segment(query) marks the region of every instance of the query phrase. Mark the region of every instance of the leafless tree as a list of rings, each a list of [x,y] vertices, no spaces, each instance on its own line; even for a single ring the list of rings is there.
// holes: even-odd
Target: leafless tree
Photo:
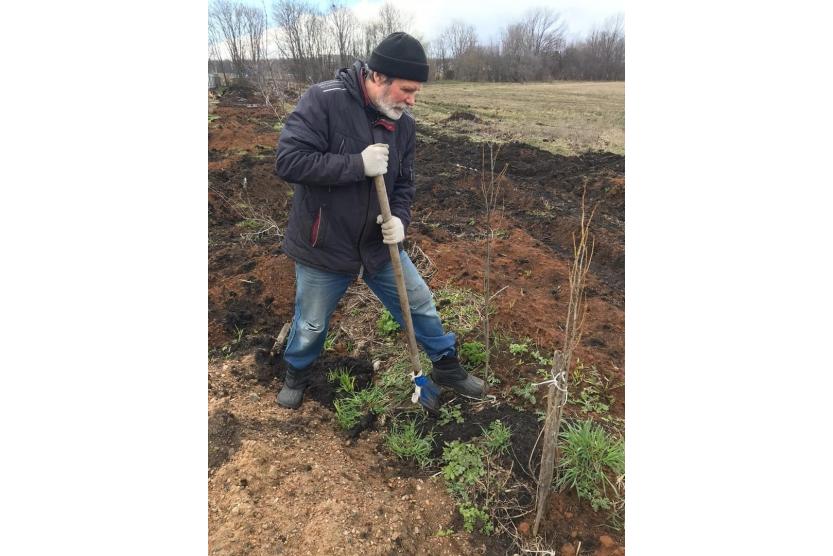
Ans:
[[[223,40],[219,30],[218,30],[216,21],[210,17],[208,23],[208,35],[209,61],[217,65],[223,76],[223,82],[228,83],[222,54],[220,46]]]
[[[321,81],[332,77],[331,66],[326,29],[326,22],[324,16],[312,8],[303,18],[303,30],[302,43],[308,63],[306,72],[310,80],[314,82]]]
[[[267,16],[266,12],[254,7],[248,6],[241,6],[240,11],[240,16],[243,20],[244,52],[244,61],[249,67],[249,75],[253,75],[259,73],[259,67],[266,57],[266,40]]]
[[[563,50],[565,43],[566,23],[561,20],[561,16],[550,8],[539,7],[528,11],[523,21],[523,27],[526,35],[525,39],[530,54],[537,56],[546,55]]]
[[[435,61],[434,71],[433,74],[435,79],[443,79],[447,77],[448,65],[448,53],[449,51],[447,38],[441,33],[437,38],[432,41],[428,53],[431,59]]]
[[[460,57],[470,49],[477,45],[477,34],[473,25],[467,24],[459,20],[454,20],[450,25],[446,27],[440,35],[444,40],[448,46],[451,57],[456,59]]]
[[[332,4],[327,16],[329,24],[333,32],[333,37],[336,44],[339,57],[340,67],[345,67],[349,65],[350,59],[356,52],[356,36],[358,28],[358,20],[350,9],[342,5],[338,5]]]
[[[381,26],[382,38],[394,32],[403,31],[409,33],[412,25],[412,17],[402,12],[389,2],[387,2],[380,8],[379,18]]]
[[[214,0],[209,12],[209,19],[213,20],[215,27],[223,38],[230,55],[233,67],[238,76],[243,76],[246,70],[245,57],[246,40],[244,26],[244,19],[242,13],[243,5],[225,0]]]
[[[506,58],[506,77],[514,81],[524,81],[532,79],[546,79],[555,77],[558,70],[558,63],[565,48],[566,23],[562,21],[560,15],[549,8],[536,8],[527,12],[522,20],[507,26],[501,37],[502,56]]]
[[[563,348],[554,350],[551,378],[548,382],[546,421],[541,432],[543,438],[541,464],[539,470],[536,500],[536,515],[533,526],[533,535],[537,535],[540,524],[545,512],[554,472],[559,460],[558,438],[563,407],[566,403],[568,376],[575,349],[579,343],[587,310],[585,286],[594,248],[594,241],[589,232],[591,222],[595,212],[595,205],[587,216],[585,198],[586,188],[582,196],[580,227],[578,237],[573,236],[573,258],[569,280],[569,297],[564,328]]]
[[[365,59],[369,58],[370,55],[375,47],[386,36],[381,22],[375,21],[365,23],[362,27],[362,34],[363,38],[362,42],[363,46],[362,50],[362,54]]]
[[[624,26],[624,20],[621,14],[607,19],[602,29],[594,29],[586,42],[588,53],[588,63],[596,79],[610,80],[617,79],[624,79],[625,51]]]
[[[296,82],[308,82],[330,78],[336,68],[348,66],[353,58],[369,59],[373,49],[385,36],[396,31],[409,32],[421,41],[430,55],[429,63],[433,79],[517,81],[556,79],[624,79],[624,30],[621,16],[609,20],[604,27],[594,30],[586,39],[566,45],[565,37],[567,26],[561,15],[550,8],[543,7],[530,10],[521,19],[506,26],[499,41],[485,46],[478,44],[477,31],[473,26],[462,21],[453,21],[429,43],[410,30],[413,19],[389,2],[382,6],[376,19],[360,24],[352,9],[345,6],[342,0],[334,0],[327,12],[320,12],[307,0],[273,0],[272,13],[277,29],[274,43],[280,58],[286,59]],[[241,47],[239,40],[226,40],[233,60],[250,58],[256,61],[261,59],[250,43],[258,36],[256,25],[239,33],[250,42]],[[221,36],[226,36],[219,16],[230,11],[234,5],[230,0],[213,0],[213,23]],[[232,25],[230,37],[237,36]],[[215,51],[209,56],[219,59]]]
[[[443,72],[445,77],[452,79],[465,79],[470,77],[477,72],[472,69],[473,60],[469,59],[467,64],[463,58],[477,46],[477,35],[474,27],[459,20],[453,20],[440,34],[437,41],[442,47],[444,57],[446,52],[450,58],[444,65]]]
[[[290,60],[293,74],[297,81],[306,81],[305,54],[303,47],[304,26],[303,21],[304,15],[310,11],[310,6],[303,0],[276,0],[272,5],[273,18],[280,31],[276,37],[276,46],[281,56]]]
[[[532,78],[529,70],[532,69],[528,60],[529,53],[526,29],[522,23],[515,23],[507,26],[501,37],[501,51],[505,64],[504,75],[506,79],[513,81],[525,81]]]
[[[486,377],[492,377],[492,372],[490,364],[491,342],[490,317],[492,296],[491,291],[491,273],[492,251],[495,233],[494,224],[494,215],[505,176],[508,169],[508,164],[504,164],[503,169],[496,172],[496,162],[502,145],[496,143],[492,137],[488,142],[488,161],[486,157],[486,143],[481,146],[482,151],[480,182],[485,211],[485,221],[487,230],[485,263],[484,268],[484,299],[483,320],[484,324],[485,366]]]

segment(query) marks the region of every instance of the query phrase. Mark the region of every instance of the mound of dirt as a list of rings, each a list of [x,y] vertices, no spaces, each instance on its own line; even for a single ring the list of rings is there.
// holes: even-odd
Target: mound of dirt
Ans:
[[[445,122],[458,121],[471,121],[477,123],[483,121],[475,115],[471,113],[463,111],[454,111],[449,117],[444,120]]]

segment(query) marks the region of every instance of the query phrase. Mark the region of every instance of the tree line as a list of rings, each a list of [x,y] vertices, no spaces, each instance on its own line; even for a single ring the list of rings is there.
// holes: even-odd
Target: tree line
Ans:
[[[484,44],[479,41],[475,27],[458,20],[450,21],[440,33],[429,40],[414,30],[412,19],[389,3],[384,4],[375,20],[361,23],[351,8],[333,3],[328,10],[321,10],[304,0],[274,0],[269,11],[230,0],[213,0],[209,7],[209,71],[254,79],[270,78],[312,83],[332,78],[336,69],[347,66],[355,59],[367,60],[374,46],[391,32],[405,31],[419,39],[427,49],[431,80],[453,79],[471,81],[517,82],[567,79],[572,80],[625,80],[625,44],[623,19],[621,15],[613,17],[594,29],[584,38],[566,41],[567,23],[558,12],[546,7],[533,8],[517,21],[508,23],[497,40]]]

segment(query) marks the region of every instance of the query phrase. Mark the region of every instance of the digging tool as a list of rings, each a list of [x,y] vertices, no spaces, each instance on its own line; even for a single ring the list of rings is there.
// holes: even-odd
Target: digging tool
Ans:
[[[273,358],[279,353],[282,348],[284,342],[289,332],[291,323],[285,323],[282,328],[270,351],[269,355]]]
[[[437,413],[439,408],[440,388],[427,376],[423,375],[413,325],[401,261],[397,244],[388,245],[396,281],[402,315],[406,326],[410,361],[412,366],[411,376],[416,388],[410,401],[420,404],[431,413]],[[383,175],[373,177],[384,224],[392,218]]]

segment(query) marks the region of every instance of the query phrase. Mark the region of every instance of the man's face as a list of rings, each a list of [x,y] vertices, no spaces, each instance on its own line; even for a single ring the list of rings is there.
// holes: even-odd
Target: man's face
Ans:
[[[422,86],[421,82],[407,80],[398,78],[394,78],[392,83],[388,84],[382,84],[379,96],[377,100],[379,111],[392,120],[398,120],[406,109],[414,106],[416,94],[421,90]]]

